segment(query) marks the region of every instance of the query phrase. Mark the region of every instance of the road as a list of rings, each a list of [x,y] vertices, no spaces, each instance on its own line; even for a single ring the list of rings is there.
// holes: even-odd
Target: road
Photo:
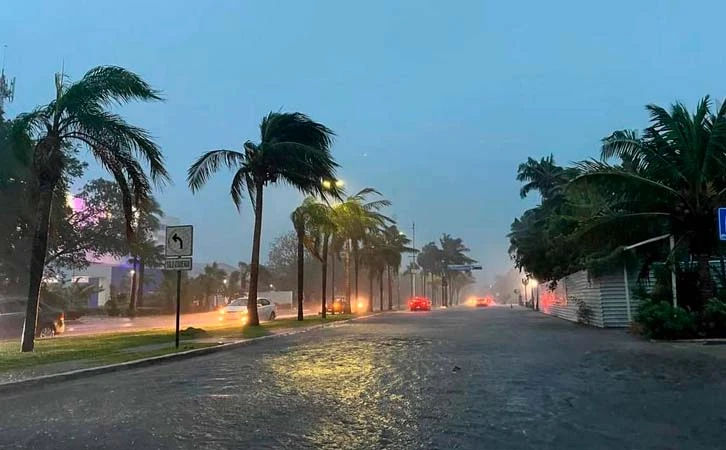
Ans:
[[[353,449],[687,449],[691,450],[724,448],[726,437],[726,348],[696,348],[691,344],[655,344],[631,338],[622,331],[590,329],[529,311],[505,308],[471,309],[459,308],[428,313],[397,313],[382,315],[323,330],[265,340],[240,349],[168,364],[44,386],[39,390],[0,395],[0,449],[68,449],[95,448],[192,449],[254,448]]]

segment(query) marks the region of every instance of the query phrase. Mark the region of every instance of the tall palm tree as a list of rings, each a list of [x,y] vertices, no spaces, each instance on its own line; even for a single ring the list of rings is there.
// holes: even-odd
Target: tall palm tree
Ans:
[[[570,168],[564,168],[555,164],[554,158],[551,154],[547,157],[542,158],[538,161],[530,157],[526,162],[519,165],[516,179],[521,182],[525,183],[520,191],[520,195],[523,199],[532,191],[539,191],[543,199],[550,199],[562,193],[562,190],[567,183],[577,175],[577,170]]]
[[[388,310],[393,310],[393,295],[392,276],[395,272],[397,276],[401,266],[403,253],[415,253],[416,249],[409,247],[411,240],[405,234],[400,231],[396,225],[385,226],[381,234],[381,239],[383,246],[383,258],[387,274],[388,288]]]
[[[371,232],[379,229],[385,225],[393,221],[379,211],[390,205],[390,201],[383,199],[368,201],[368,195],[382,195],[378,191],[372,188],[366,188],[353,195],[346,197],[344,201],[335,206],[335,218],[338,237],[339,241],[344,242],[347,248],[346,267],[346,286],[348,301],[346,305],[348,314],[351,302],[350,281],[350,271],[351,255],[353,264],[354,296],[356,300],[359,294],[359,279],[360,249]]]
[[[307,197],[300,206],[295,209],[290,216],[297,236],[297,280],[298,320],[303,321],[304,260],[304,254],[306,247],[315,258],[320,260],[322,264],[322,287],[323,297],[325,297],[327,274],[327,244],[332,224],[330,213],[331,208],[326,204],[318,202],[312,197]],[[325,240],[320,251],[320,239]],[[323,299],[323,308],[325,309],[325,299]]]
[[[248,192],[255,216],[248,299],[248,310],[249,324],[253,326],[260,325],[256,306],[260,263],[259,259],[261,240],[264,187],[280,182],[291,186],[305,194],[317,195],[324,199],[327,194],[320,181],[327,179],[335,179],[335,171],[338,166],[331,153],[334,134],[331,130],[303,114],[296,113],[270,113],[264,117],[260,125],[260,140],[257,144],[247,140],[243,146],[243,151],[227,150],[213,150],[205,153],[188,169],[187,182],[193,192],[197,191],[222,167],[235,170],[230,189],[230,193],[235,206],[240,210],[244,191]]]
[[[449,279],[447,297],[444,299],[445,303],[443,306],[449,306],[450,301],[453,300],[454,284],[451,280],[456,276],[446,269],[450,265],[470,264],[477,261],[465,255],[471,250],[465,246],[461,238],[453,238],[451,235],[444,233],[439,241],[441,247],[442,263],[442,269]]]
[[[603,161],[591,161],[580,164],[585,173],[573,181],[573,187],[586,185],[608,194],[608,207],[594,213],[590,226],[594,229],[606,227],[611,233],[629,229],[633,226],[646,224],[667,230],[676,238],[677,246],[684,246],[697,262],[701,300],[705,301],[714,295],[715,286],[710,272],[709,260],[718,247],[716,209],[726,201],[726,103],[722,103],[714,114],[711,110],[711,101],[707,95],[701,101],[692,115],[682,103],[672,104],[670,111],[655,105],[646,106],[652,124],[641,135],[631,130],[617,131],[603,140],[602,153]],[[618,166],[609,164],[605,160],[617,156],[623,163]]]
[[[332,255],[335,260],[337,250],[339,253],[339,247],[333,238],[336,232],[335,211],[333,207],[326,203],[316,202],[312,198],[308,198],[299,208],[301,213],[305,218],[306,229],[301,241],[310,254],[315,258],[321,262],[321,315],[325,319],[327,311],[327,282],[328,262],[331,255],[331,245],[333,246]]]
[[[82,79],[74,83],[67,83],[62,74],[55,77],[56,97],[50,103],[20,116],[14,121],[12,133],[14,142],[32,142],[31,170],[33,175],[33,203],[35,207],[35,230],[30,258],[30,274],[25,326],[21,346],[23,352],[33,351],[40,290],[47,249],[50,214],[54,200],[54,190],[63,177],[77,145],[85,145],[96,160],[112,174],[122,192],[127,237],[131,240],[134,234],[132,208],[143,204],[151,195],[153,182],[161,184],[169,179],[160,150],[145,130],[129,124],[120,116],[110,110],[112,106],[133,101],[161,101],[160,94],[137,75],[121,67],[97,67],[86,73]],[[144,171],[142,161],[149,165],[149,175]]]

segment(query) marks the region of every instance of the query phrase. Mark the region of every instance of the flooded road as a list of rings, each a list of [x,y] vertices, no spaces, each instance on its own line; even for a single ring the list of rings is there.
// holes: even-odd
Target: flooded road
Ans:
[[[702,449],[721,448],[726,437],[726,359],[723,350],[705,352],[677,344],[652,344],[631,338],[622,331],[589,329],[528,311],[499,308],[386,314],[322,330],[260,341],[247,347],[184,361],[50,385],[32,392],[0,395],[0,448],[67,449],[90,448],[279,449],[283,448],[324,449]]]

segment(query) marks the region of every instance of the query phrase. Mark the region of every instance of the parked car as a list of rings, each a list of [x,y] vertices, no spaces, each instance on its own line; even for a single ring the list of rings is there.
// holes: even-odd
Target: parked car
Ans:
[[[226,306],[219,310],[219,321],[233,320],[237,320],[243,323],[247,323],[247,308],[248,298],[239,298],[234,300],[233,300]],[[271,302],[265,298],[257,298],[257,308],[259,320],[275,320],[277,312],[276,304]]]
[[[426,297],[414,297],[408,300],[409,311],[431,311],[431,300]]]
[[[26,308],[26,299],[22,298],[0,298],[0,338],[19,338],[22,334],[24,325]],[[62,333],[65,331],[65,316],[63,311],[53,308],[41,302],[37,321],[36,332],[36,337],[43,338],[49,338]]]
[[[327,302],[326,307],[327,312],[331,314],[340,314],[346,311],[347,300],[341,296],[336,296],[331,302]]]

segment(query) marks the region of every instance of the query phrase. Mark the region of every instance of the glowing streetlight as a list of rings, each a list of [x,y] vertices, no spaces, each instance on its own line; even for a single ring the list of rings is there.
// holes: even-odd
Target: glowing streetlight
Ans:
[[[337,180],[323,180],[322,183],[323,188],[327,189],[331,189],[334,185],[337,188],[342,188],[345,184],[344,180],[339,179],[335,179]]]
[[[131,269],[129,272],[129,275],[132,276],[135,274],[135,270]]]

